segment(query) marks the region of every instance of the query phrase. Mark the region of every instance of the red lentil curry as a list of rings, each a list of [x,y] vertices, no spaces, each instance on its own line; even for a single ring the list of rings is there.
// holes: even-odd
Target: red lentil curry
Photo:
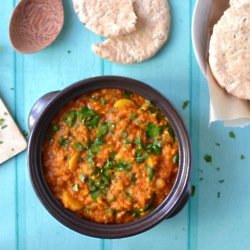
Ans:
[[[46,180],[55,196],[61,201],[64,207],[74,212],[81,217],[99,223],[125,223],[144,216],[161,203],[169,193],[175,180],[178,169],[178,143],[175,138],[174,132],[164,115],[157,107],[148,100],[136,94],[117,89],[102,89],[82,96],[68,103],[53,120],[48,130],[42,149],[42,159]]]

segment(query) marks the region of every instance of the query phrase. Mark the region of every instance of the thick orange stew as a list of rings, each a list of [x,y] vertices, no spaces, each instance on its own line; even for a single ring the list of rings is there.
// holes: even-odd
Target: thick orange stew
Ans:
[[[42,159],[46,180],[53,193],[62,203],[64,207],[74,212],[81,217],[99,223],[125,223],[144,216],[161,203],[169,193],[175,180],[178,169],[178,143],[175,138],[174,132],[163,113],[151,102],[136,94],[116,89],[102,89],[82,96],[68,103],[53,120],[47,132],[42,149]]]

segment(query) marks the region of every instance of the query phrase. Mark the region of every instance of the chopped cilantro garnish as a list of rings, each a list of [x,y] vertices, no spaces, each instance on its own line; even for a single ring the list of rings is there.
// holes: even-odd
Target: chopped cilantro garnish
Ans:
[[[107,100],[106,99],[102,97],[101,100],[100,100],[102,105],[103,105],[107,104]]]
[[[60,147],[61,146],[65,146],[69,144],[69,139],[64,137],[62,137],[59,142]]]
[[[101,145],[105,142],[104,141],[103,137],[99,137],[95,139],[94,143],[92,143],[90,147],[90,151],[94,154],[98,153],[100,146]]]
[[[121,160],[120,160],[117,165],[117,170],[122,171],[124,170],[129,171],[130,169],[130,165],[128,163]]]
[[[190,102],[191,101],[185,100],[187,101],[184,101],[182,106],[183,110],[187,108]]]
[[[98,124],[100,119],[99,115],[92,109],[86,106],[87,107],[82,108],[77,114],[78,119],[84,123],[88,128],[92,128],[97,127]]]
[[[107,134],[108,130],[108,126],[107,123],[103,123],[99,125],[97,132],[97,137],[100,137],[106,134]]]
[[[87,148],[85,147],[80,143],[74,143],[73,146],[78,152],[82,151]]]
[[[2,126],[5,120],[6,119],[0,118],[0,126]]]
[[[162,151],[162,148],[161,141],[155,141],[151,144],[148,144],[146,147],[146,148],[148,152],[153,154],[160,155]]]
[[[147,153],[143,153],[143,150],[142,149],[138,149],[135,153],[135,158],[138,163],[140,163],[144,162],[144,159],[145,161],[148,157],[148,154]]]
[[[173,128],[168,124],[165,126],[164,127],[171,137],[175,140],[175,134]]]
[[[220,198],[221,193],[219,192],[217,192],[217,198]]]
[[[123,97],[129,99],[131,97],[132,93],[128,91],[125,91],[123,95]]]
[[[241,161],[242,160],[246,159],[245,158],[245,157],[242,153],[240,156]]]
[[[216,146],[220,146],[220,143],[215,143]]]
[[[229,132],[229,137],[234,139],[235,137],[236,139],[236,136],[234,132],[232,131]]]
[[[1,129],[4,129],[8,127],[9,126],[5,124],[5,125],[2,126]]]
[[[179,153],[177,152],[173,157],[173,162],[176,166],[179,162]]]
[[[147,168],[147,174],[149,181],[153,181],[155,174],[155,169],[152,167],[148,165],[146,166]]]
[[[130,183],[133,184],[135,184],[136,180],[136,175],[137,174],[133,173],[130,179]]]
[[[224,181],[224,179],[222,179],[218,181],[220,182],[218,183],[223,183]]]
[[[204,159],[207,163],[211,163],[212,161],[212,156],[208,154],[207,153],[204,157]]]
[[[146,134],[148,138],[154,138],[161,135],[162,134],[162,130],[161,127],[160,127],[155,124],[150,122],[150,123],[147,124],[145,130],[146,130]]]
[[[69,112],[68,113],[64,118],[64,122],[70,127],[73,127],[74,126],[76,122],[77,114],[75,110],[73,110]]]
[[[53,132],[57,132],[59,130],[59,126],[57,124],[53,124],[51,127],[51,131]]]
[[[98,190],[94,191],[92,191],[91,194],[92,199],[95,201],[97,201],[97,199],[100,195],[100,191]]]
[[[3,144],[5,142],[1,141],[0,140],[0,144]]]

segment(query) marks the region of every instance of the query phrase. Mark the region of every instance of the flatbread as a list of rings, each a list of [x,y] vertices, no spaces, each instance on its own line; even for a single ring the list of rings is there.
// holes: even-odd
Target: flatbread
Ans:
[[[230,0],[230,6],[239,6],[243,4],[250,3],[250,0]]]
[[[239,98],[250,100],[250,3],[246,3],[239,5],[233,5],[225,11],[225,13],[214,27],[210,42],[209,53],[209,63],[213,74],[219,85],[224,88],[229,93]]]
[[[78,16],[81,22],[85,24],[88,29],[102,36],[113,36],[124,35],[135,31],[136,27],[135,28],[137,18],[134,11],[133,4],[132,0],[73,0],[73,5],[74,9]]]
[[[144,61],[155,55],[160,49],[164,45],[168,38],[170,27],[170,12],[168,2],[165,0],[156,0],[152,1],[146,0],[134,0],[134,8],[137,18],[136,31],[130,34],[123,36],[116,37],[112,37],[106,40],[102,43],[92,45],[92,50],[98,55],[111,61],[118,63],[126,64],[130,64]]]

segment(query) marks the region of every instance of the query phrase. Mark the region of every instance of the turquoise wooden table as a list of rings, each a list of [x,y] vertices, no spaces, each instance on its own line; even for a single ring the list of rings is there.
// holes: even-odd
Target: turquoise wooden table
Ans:
[[[11,111],[22,130],[28,131],[27,120],[30,109],[36,100],[42,95],[50,91],[61,89],[78,80],[97,75],[119,75],[132,77],[146,82],[160,91],[170,99],[182,116],[191,136],[193,151],[192,185],[196,188],[190,201],[180,214],[171,219],[164,221],[152,229],[138,236],[117,240],[102,240],[81,235],[68,229],[55,220],[43,207],[36,196],[30,182],[25,152],[0,166],[0,250],[25,249],[30,250],[79,249],[108,250],[143,249],[153,250],[166,249],[184,250],[209,249],[231,250],[250,249],[250,149],[249,145],[250,131],[249,127],[241,129],[224,128],[220,122],[208,127],[209,103],[208,89],[206,81],[200,72],[193,55],[190,30],[192,13],[195,1],[170,0],[172,15],[172,29],[169,42],[156,57],[146,62],[135,65],[118,65],[100,59],[91,52],[90,45],[102,39],[85,29],[74,14],[70,0],[64,0],[65,20],[63,31],[53,45],[41,52],[31,55],[22,55],[14,52],[10,45],[8,34],[8,26],[11,13],[16,2],[1,1],[0,8],[0,94]],[[204,155],[211,155],[211,163],[205,160]],[[189,105],[183,109],[184,101],[189,101]]]

